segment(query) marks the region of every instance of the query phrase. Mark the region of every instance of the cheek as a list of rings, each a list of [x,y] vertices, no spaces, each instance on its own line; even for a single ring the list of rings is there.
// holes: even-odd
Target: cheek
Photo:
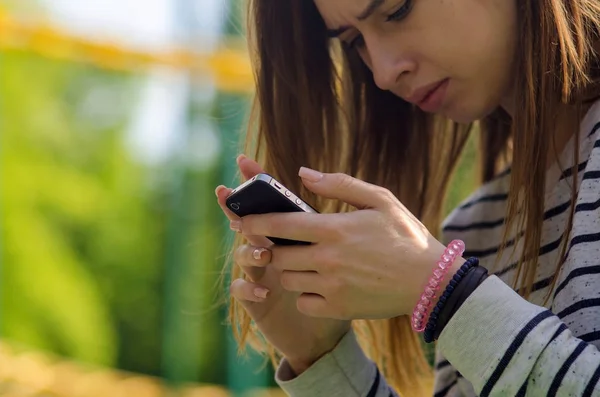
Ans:
[[[513,63],[516,55],[517,35],[516,17],[512,18],[507,15],[500,14],[495,18],[487,13],[481,17],[479,22],[475,23],[472,27],[478,34],[468,36],[466,32],[464,38],[468,44],[468,53],[465,55],[472,59],[472,72],[476,77],[478,71],[484,80],[488,80],[481,83],[485,84],[489,84],[491,88],[502,89],[506,90],[507,87],[499,87],[507,84],[513,71]],[[507,3],[511,3],[510,1],[502,0]]]
[[[487,102],[488,107],[497,107],[513,91],[516,51],[516,35],[510,34],[507,31],[505,35],[498,35],[494,38],[489,37],[489,40],[483,41],[478,39],[473,48],[472,64],[468,66],[471,72],[472,77],[469,82],[473,89],[477,90],[482,101]]]
[[[418,41],[421,50],[436,67],[455,74],[457,78],[468,79],[485,74],[489,71],[506,70],[514,56],[517,28],[515,0],[448,0],[441,3],[431,0],[423,0],[430,4],[438,3],[435,13],[430,11],[427,26],[430,28],[421,30],[421,37],[411,38]]]
[[[490,14],[488,9],[475,8],[468,19],[460,18],[453,23],[451,29],[440,33],[446,36],[446,48],[437,48],[437,53],[433,55],[435,64],[447,73],[454,81],[453,99],[452,110],[456,112],[453,118],[457,121],[471,121],[484,117],[497,108],[512,91],[514,78],[514,65],[517,42],[517,34],[516,21],[499,16]],[[469,4],[473,1],[464,0]]]

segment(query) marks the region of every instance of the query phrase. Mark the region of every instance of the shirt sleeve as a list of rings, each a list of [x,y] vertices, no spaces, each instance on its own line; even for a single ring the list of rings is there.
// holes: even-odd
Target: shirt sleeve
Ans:
[[[399,396],[389,386],[373,361],[367,358],[357,341],[354,332],[350,331],[339,343],[334,350],[324,356],[299,376],[295,376],[287,362],[283,360],[276,372],[275,378],[277,383],[287,395],[294,397],[394,397]]]
[[[434,397],[476,397],[476,394],[471,383],[463,377],[461,373],[454,368],[450,363],[441,353],[437,348],[436,353],[434,367],[435,371],[434,392]]]
[[[527,302],[496,276],[491,276],[470,296],[450,320],[439,339],[439,348],[458,371],[472,383],[477,395],[484,396],[600,396],[600,354],[595,346],[573,336],[566,324],[549,310]],[[592,319],[600,327],[600,318]]]

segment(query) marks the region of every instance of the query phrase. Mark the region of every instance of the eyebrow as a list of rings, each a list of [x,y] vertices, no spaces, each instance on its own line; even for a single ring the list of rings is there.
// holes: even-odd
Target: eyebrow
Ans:
[[[371,0],[370,2],[364,11],[358,15],[357,19],[360,21],[363,21],[370,17],[376,10],[384,4],[385,0]],[[327,33],[329,38],[333,38],[337,37],[350,28],[349,26],[343,26],[338,28],[332,29],[328,29]]]
[[[367,7],[357,18],[360,22],[368,18],[380,7],[384,4],[385,0],[371,0],[371,1]]]

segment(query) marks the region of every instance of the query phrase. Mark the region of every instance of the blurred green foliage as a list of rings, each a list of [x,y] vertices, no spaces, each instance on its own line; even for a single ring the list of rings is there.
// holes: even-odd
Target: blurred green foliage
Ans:
[[[229,330],[224,326],[225,308],[218,306],[218,281],[224,261],[226,222],[214,198],[214,186],[233,176],[218,161],[200,166],[194,163],[193,153],[175,153],[168,162],[152,166],[137,162],[127,144],[126,134],[145,77],[96,69],[90,66],[50,60],[27,54],[10,53],[0,56],[0,337],[87,362],[145,374],[163,376],[175,381],[225,384],[228,380],[227,354]],[[202,121],[213,112],[213,105],[195,101],[192,95],[186,118],[191,127],[183,136],[188,151],[201,150]],[[216,127],[227,128],[232,136],[223,144],[232,157],[221,161],[234,168],[237,125],[224,124]],[[231,120],[231,114],[246,111],[238,108],[218,112],[224,120]]]
[[[163,233],[164,220],[154,214],[156,206],[145,194],[143,171],[131,161],[125,150],[121,133],[126,123],[132,92],[132,79],[125,75],[95,70],[83,66],[50,61],[32,55],[3,55],[0,77],[1,168],[2,282],[1,328],[3,336],[45,349],[95,363],[154,372],[158,362],[157,352],[160,304],[157,289],[160,285],[159,248],[153,241]],[[103,113],[94,108],[101,97],[111,103],[111,111]]]
[[[464,151],[455,171],[450,185],[448,191],[445,204],[445,213],[448,214],[464,200],[477,188],[479,179],[477,148],[477,130],[474,131],[468,141]]]
[[[164,273],[170,258],[166,257],[167,225],[172,224],[177,203],[169,169],[151,169],[134,162],[124,145],[124,132],[139,81],[129,75],[98,70],[90,67],[46,60],[35,56],[10,54],[1,57],[0,98],[1,240],[1,284],[0,327],[3,337],[85,361],[153,375],[161,374]],[[223,376],[211,358],[223,349],[223,328],[214,307],[214,281],[217,273],[216,252],[197,252],[199,240],[216,238],[198,212],[190,213],[186,209],[203,207],[214,213],[205,194],[196,194],[201,183],[215,183],[204,175],[191,174],[187,181],[188,207],[180,210],[188,221],[187,233],[178,235],[185,250],[182,261],[195,268],[187,284],[188,294],[202,295],[201,306],[181,307],[174,301],[169,308],[188,320],[181,327],[197,324],[210,317],[210,324],[204,323],[198,348],[183,352],[207,358],[194,377],[217,383]]]

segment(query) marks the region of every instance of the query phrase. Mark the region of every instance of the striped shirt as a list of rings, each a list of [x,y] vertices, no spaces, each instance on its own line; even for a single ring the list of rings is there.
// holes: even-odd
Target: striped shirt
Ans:
[[[511,288],[516,269],[516,259],[522,248],[520,239],[513,256],[514,235],[495,268],[497,251],[502,238],[510,176],[510,169],[484,185],[449,215],[443,226],[444,240],[462,239],[468,248],[465,257],[476,256],[491,274],[465,302],[450,320],[438,340],[435,367],[434,397],[511,396],[600,396],[600,236],[600,100],[591,107],[581,124],[578,172],[572,173],[574,139],[570,141],[558,160],[546,174],[545,210],[538,266],[532,294],[526,301]],[[285,392],[292,396],[388,397],[398,395],[388,385],[373,362],[367,358],[357,343],[354,333],[350,331],[335,348],[297,378],[293,378],[285,360],[277,371],[276,380]],[[556,266],[571,203],[571,189],[573,182],[578,186],[574,219],[569,235],[567,255],[553,290],[549,291]],[[544,298],[548,292],[551,298],[544,307]]]

